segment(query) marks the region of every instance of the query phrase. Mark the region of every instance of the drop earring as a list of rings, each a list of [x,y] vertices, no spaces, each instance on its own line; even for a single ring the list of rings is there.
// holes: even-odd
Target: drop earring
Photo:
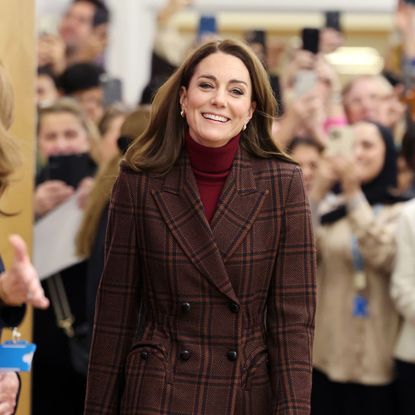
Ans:
[[[181,109],[180,114],[183,119],[184,117],[184,111],[185,110]]]
[[[244,124],[242,131],[245,131],[247,127],[247,124]]]

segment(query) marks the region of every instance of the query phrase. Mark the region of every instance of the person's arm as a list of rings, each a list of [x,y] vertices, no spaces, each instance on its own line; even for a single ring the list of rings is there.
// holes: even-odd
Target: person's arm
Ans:
[[[395,237],[397,216],[399,212],[398,208],[393,215],[393,212],[386,220],[379,215],[376,215],[374,209],[370,205],[361,189],[360,183],[355,171],[353,161],[345,158],[338,158],[336,166],[338,169],[344,195],[346,199],[347,215],[351,228],[352,232],[356,237],[358,241],[360,251],[366,264],[384,273],[391,273],[396,250],[396,241]]]
[[[309,415],[310,411],[311,378],[312,374],[312,349],[314,329],[315,300],[316,290],[316,268],[315,251],[311,220],[311,215],[305,193],[300,169],[296,167],[293,172],[289,187],[282,220],[281,240],[279,246],[275,249],[279,252],[275,262],[274,274],[271,283],[267,311],[268,348],[270,357],[274,415]]]
[[[28,304],[40,308],[47,308],[49,304],[48,300],[45,296],[36,271],[32,264],[28,255],[25,242],[19,235],[11,235],[9,239],[14,251],[14,259],[11,267],[0,275],[0,298],[3,306],[19,306],[23,304]],[[2,317],[8,312],[4,308],[2,311]]]
[[[168,0],[165,6],[161,8],[157,15],[157,21],[160,26],[166,25],[175,14],[184,8],[192,4],[193,0]]]
[[[110,206],[106,240],[105,264],[96,302],[95,322],[90,357],[86,398],[85,415],[115,415],[120,413],[119,400],[122,393],[122,388],[127,355],[131,348],[136,333],[139,304],[139,295],[138,290],[140,277],[135,219],[135,202],[133,194],[139,187],[139,183],[129,183],[129,174],[122,170],[114,186]]]
[[[415,29],[415,6],[411,4],[401,1],[399,4],[397,10],[395,14],[395,25],[397,30],[400,34],[402,43],[403,51],[404,64],[406,63],[409,65],[410,75],[414,75],[414,68],[413,61],[415,58],[415,45],[414,41]]]
[[[415,325],[415,234],[415,205],[412,201],[401,215],[397,230],[397,252],[394,270],[392,275],[391,288],[391,295],[399,312],[409,321]]]

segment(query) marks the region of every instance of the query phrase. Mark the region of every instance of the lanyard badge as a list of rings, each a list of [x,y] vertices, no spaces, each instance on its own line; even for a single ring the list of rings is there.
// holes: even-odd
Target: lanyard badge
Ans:
[[[355,292],[353,299],[352,314],[354,317],[361,318],[367,318],[369,315],[369,307],[368,300],[364,293],[367,287],[367,277],[364,271],[364,260],[359,248],[357,239],[353,234],[352,239],[352,257],[354,270],[353,281],[353,285]]]
[[[36,348],[35,344],[19,339],[21,335],[15,327],[12,334],[12,340],[5,341],[4,343],[0,344],[0,372],[7,371],[26,372],[30,371],[33,357]]]

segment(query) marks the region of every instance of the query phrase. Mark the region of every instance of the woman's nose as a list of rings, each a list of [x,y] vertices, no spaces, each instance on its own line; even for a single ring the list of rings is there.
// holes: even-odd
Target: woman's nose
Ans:
[[[224,90],[219,89],[217,90],[216,90],[214,95],[212,99],[212,103],[215,105],[220,106],[225,106],[226,104],[226,95]]]

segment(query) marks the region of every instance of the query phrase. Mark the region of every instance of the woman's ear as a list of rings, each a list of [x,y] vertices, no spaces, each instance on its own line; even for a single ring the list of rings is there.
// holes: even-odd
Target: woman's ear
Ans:
[[[187,96],[187,91],[186,87],[182,86],[180,89],[180,97],[179,101],[182,109],[185,109],[186,100]]]
[[[256,107],[257,105],[255,101],[252,101],[251,106],[249,110],[248,117],[248,122],[252,117],[256,109]]]

